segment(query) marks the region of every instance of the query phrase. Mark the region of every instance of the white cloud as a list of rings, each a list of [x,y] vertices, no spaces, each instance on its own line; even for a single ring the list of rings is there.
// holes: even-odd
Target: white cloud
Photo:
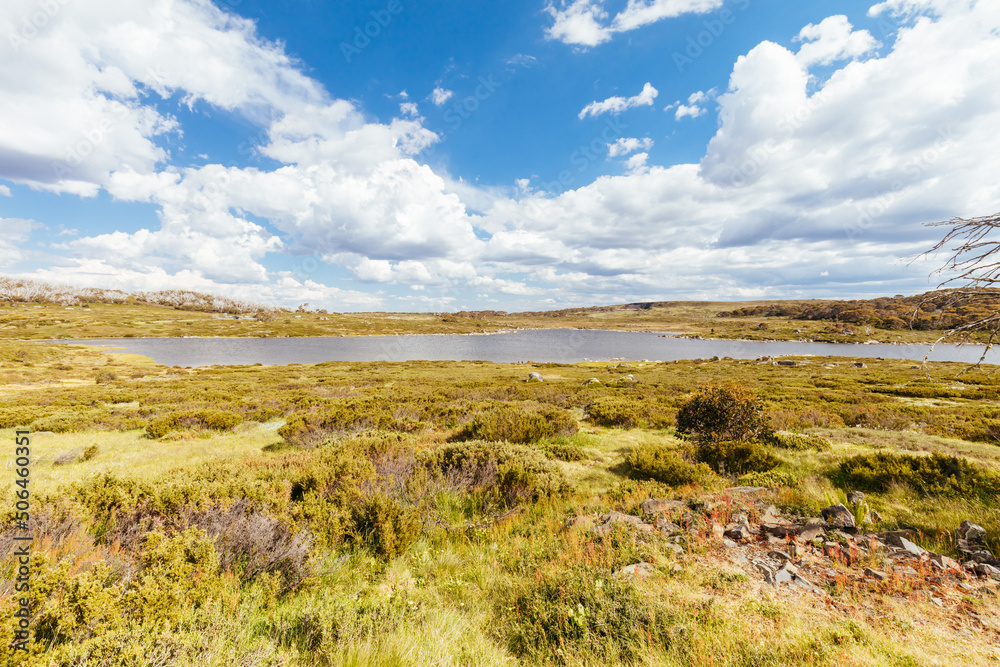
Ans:
[[[708,93],[702,91],[698,91],[690,95],[686,105],[679,102],[677,102],[664,110],[668,110],[676,106],[675,115],[675,120],[680,120],[685,117],[698,118],[706,112],[705,108],[700,105],[708,100],[710,95],[714,95],[714,89]]]
[[[803,56],[771,42],[762,42],[735,63],[727,92],[719,97],[719,127],[700,163],[659,168],[636,154],[634,168],[623,176],[605,177],[552,198],[532,193],[516,201],[498,202],[483,226],[534,235],[547,254],[532,272],[532,279],[559,289],[563,299],[596,302],[604,295],[681,293],[690,298],[746,295],[792,296],[817,282],[817,265],[827,273],[819,283],[832,296],[913,291],[934,286],[928,278],[933,262],[907,267],[896,260],[926,250],[941,232],[920,226],[922,222],[1000,210],[1000,189],[992,176],[1000,171],[1000,103],[1000,70],[990,64],[1000,60],[1000,4],[898,0],[882,11],[918,10],[927,15],[903,23],[888,53],[844,65],[817,84],[809,66],[866,55],[870,44],[837,20],[819,23],[803,35],[823,47]]]
[[[453,91],[444,89],[440,87],[436,87],[431,94],[431,101],[437,106],[443,106],[453,95]]]
[[[25,257],[25,252],[18,246],[28,240],[32,231],[42,226],[35,221],[17,218],[0,218],[0,269],[7,270]]]
[[[413,118],[419,116],[419,110],[418,106],[414,103],[410,102],[405,102],[400,104],[400,112],[405,116]]]
[[[654,141],[649,138],[645,138],[641,139],[628,137],[629,138],[618,138],[614,144],[608,144],[608,152],[609,158],[613,158],[630,154],[641,149],[647,151],[652,148]]]
[[[588,116],[595,116],[606,113],[618,114],[628,109],[643,106],[651,106],[659,93],[648,81],[639,94],[629,98],[617,96],[599,102],[595,101],[587,105],[579,112],[578,117],[582,119]]]
[[[559,9],[550,3],[546,9],[554,21],[546,31],[547,37],[568,44],[591,47],[607,42],[617,33],[623,33],[665,19],[692,13],[706,13],[721,6],[724,0],[629,0],[627,6],[608,23],[608,13],[604,8],[604,0],[572,0],[569,5],[563,0]]]
[[[9,197],[13,196],[12,195],[11,191],[8,186],[2,185],[0,185],[0,196]]]
[[[809,24],[800,31],[795,40],[803,42],[797,55],[803,66],[808,67],[815,64],[828,65],[838,60],[856,58],[874,51],[880,45],[867,30],[852,31],[853,26],[845,15],[835,15],[827,18],[817,25]]]
[[[558,10],[551,4],[547,6],[546,11],[554,18],[554,23],[546,31],[546,35],[551,39],[556,39],[565,43],[586,46],[595,46],[611,39],[611,31],[601,24],[608,14],[603,10],[603,0],[573,0],[567,8],[563,2],[564,9]]]
[[[628,172],[633,174],[640,173],[644,173],[649,170],[647,164],[648,158],[648,154],[645,152],[640,152],[633,155],[626,161],[626,168]]]

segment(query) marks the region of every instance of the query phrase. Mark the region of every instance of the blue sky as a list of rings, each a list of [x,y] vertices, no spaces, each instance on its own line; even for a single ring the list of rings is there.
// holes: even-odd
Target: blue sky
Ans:
[[[845,298],[924,291],[937,284],[936,263],[899,261],[931,246],[939,233],[920,223],[995,212],[999,202],[998,171],[1000,8],[984,0],[793,1],[775,0],[593,0],[435,3],[394,0],[361,3],[168,0],[135,1],[11,0],[0,13],[0,272],[72,284],[138,290],[189,288],[290,305],[304,302],[334,310],[540,309],[657,299]]]

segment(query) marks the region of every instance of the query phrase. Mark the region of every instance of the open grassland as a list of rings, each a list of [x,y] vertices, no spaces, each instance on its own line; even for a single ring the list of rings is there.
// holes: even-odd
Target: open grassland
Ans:
[[[955,557],[954,529],[965,518],[984,526],[994,553],[1000,545],[1000,377],[958,364],[866,360],[863,369],[844,359],[801,358],[795,367],[740,361],[561,365],[428,362],[189,368],[161,367],[141,358],[31,341],[0,341],[0,440],[13,445],[15,427],[32,429],[33,653],[26,655],[0,647],[0,665],[732,665],[1000,665],[1000,618],[994,581],[927,594],[926,583],[899,577],[882,582],[853,579],[845,565],[818,594],[787,591],[761,582],[712,532],[742,512],[737,485],[767,487],[759,495],[789,517],[810,517],[862,486],[882,529],[911,528],[918,544]],[[778,434],[747,445],[699,445],[676,429],[678,412],[700,386],[734,381],[761,397],[768,429]],[[635,516],[649,497],[681,499],[690,522],[679,541],[625,528],[594,532],[583,519],[616,510]],[[0,624],[13,628],[15,596],[8,582],[0,600]],[[4,509],[13,507],[14,478],[10,465],[0,481]],[[643,577],[621,576],[621,568],[642,562],[653,568]],[[878,467],[885,462],[927,463],[924,469]],[[16,531],[8,528],[0,537],[8,548]]]
[[[650,309],[619,307],[607,309],[583,309],[553,313],[475,314],[421,313],[338,313],[271,311],[258,315],[177,310],[166,306],[131,303],[92,303],[85,306],[0,302],[0,338],[31,340],[140,337],[272,337],[494,333],[515,329],[568,328],[669,332],[713,338],[760,340],[791,340],[833,342],[933,342],[944,332],[935,330],[884,329],[864,324],[851,324],[758,315],[719,317],[736,309],[774,306],[776,302],[666,302]],[[804,307],[824,303],[813,301],[779,302],[787,307],[798,304]]]

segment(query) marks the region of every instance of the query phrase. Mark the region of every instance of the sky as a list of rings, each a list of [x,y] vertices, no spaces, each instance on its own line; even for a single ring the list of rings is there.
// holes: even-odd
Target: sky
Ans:
[[[919,293],[938,286],[944,256],[912,260],[943,236],[925,223],[1000,211],[1000,8],[996,0],[568,0],[324,2],[317,0],[5,0],[0,6],[0,273],[67,284],[128,290],[190,289],[276,304],[344,311],[540,310],[653,300],[850,298]]]

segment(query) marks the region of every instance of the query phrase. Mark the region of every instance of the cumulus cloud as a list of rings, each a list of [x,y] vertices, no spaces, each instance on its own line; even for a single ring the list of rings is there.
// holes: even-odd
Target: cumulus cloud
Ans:
[[[440,87],[436,87],[431,94],[431,101],[437,106],[443,106],[453,95],[453,91],[444,89]]]
[[[1000,7],[993,4],[915,0],[898,0],[878,9],[894,13],[902,26],[888,54],[846,64],[817,85],[809,67],[869,54],[871,42],[858,36],[838,18],[806,30],[803,37],[823,47],[803,55],[764,41],[735,62],[727,92],[719,97],[719,127],[700,163],[660,167],[635,154],[635,168],[621,176],[602,177],[590,184],[551,198],[537,193],[498,204],[489,214],[489,226],[542,235],[554,257],[532,272],[533,279],[597,301],[597,294],[681,294],[793,296],[806,285],[812,294],[877,293],[933,287],[926,275],[935,267],[924,264],[907,269],[896,260],[926,250],[940,232],[922,227],[921,222],[1000,209],[1000,189],[992,177],[1000,168],[1000,139],[992,129],[1000,125],[1000,70],[988,65],[1000,58]],[[911,21],[914,10],[924,16]]]
[[[414,103],[410,102],[405,102],[400,104],[400,111],[402,115],[413,118],[419,116],[419,110],[418,106]]]
[[[873,51],[881,45],[867,30],[854,31],[852,25],[844,15],[835,15],[827,18],[817,25],[809,24],[802,29],[795,40],[803,42],[797,55],[801,63],[807,67],[815,64],[828,65],[839,60],[857,58]]]
[[[0,218],[0,269],[7,270],[25,257],[20,245],[28,239],[32,231],[42,226],[35,221],[17,218]]]
[[[11,191],[8,186],[2,185],[0,185],[0,196],[9,197],[13,196],[12,195]]]
[[[608,21],[609,15],[604,8],[604,0],[572,0],[568,5],[563,1],[558,9],[551,3],[546,8],[554,22],[546,31],[547,37],[568,44],[587,47],[593,47],[608,41],[617,33],[627,32],[658,21],[692,13],[706,13],[721,6],[724,0],[630,0],[625,8]]]
[[[652,139],[648,138],[641,139],[629,137],[627,138],[618,138],[614,144],[608,144],[608,152],[609,158],[613,158],[630,154],[641,149],[647,151],[652,147],[654,143]]]
[[[595,101],[587,105],[579,112],[578,117],[582,119],[588,116],[596,116],[606,113],[619,114],[628,109],[643,106],[651,106],[658,95],[658,91],[647,81],[640,93],[628,98],[616,96],[599,102]]]
[[[685,117],[698,118],[706,112],[706,109],[700,105],[709,99],[709,95],[702,91],[697,91],[689,96],[687,104],[682,104],[679,101],[667,108],[666,111],[676,106],[675,113],[675,120],[680,120]]]

